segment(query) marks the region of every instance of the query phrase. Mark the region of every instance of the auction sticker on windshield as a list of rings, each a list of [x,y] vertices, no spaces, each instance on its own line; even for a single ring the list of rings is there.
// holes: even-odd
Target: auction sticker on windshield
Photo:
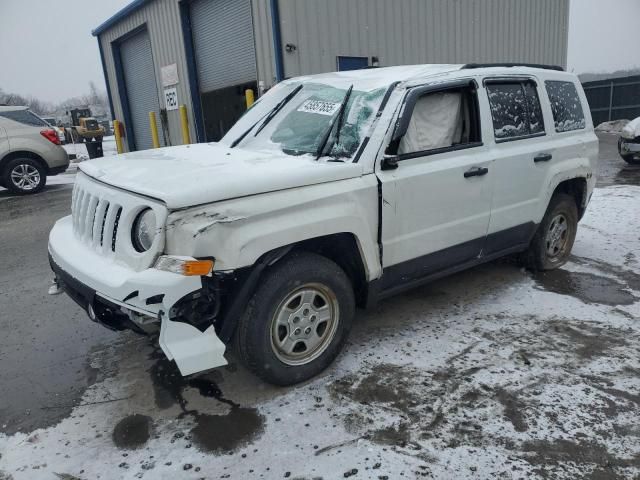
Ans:
[[[336,113],[340,107],[341,104],[339,103],[328,102],[319,100],[307,100],[301,104],[301,105],[296,111],[308,113],[313,113],[330,116]]]

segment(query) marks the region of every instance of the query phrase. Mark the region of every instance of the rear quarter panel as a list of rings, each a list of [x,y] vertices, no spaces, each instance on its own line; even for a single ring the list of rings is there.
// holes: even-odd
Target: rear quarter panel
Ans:
[[[68,156],[65,150],[60,146],[54,144],[42,136],[39,132],[45,127],[34,127],[20,124],[16,122],[9,122],[12,124],[7,127],[9,150],[10,152],[21,151],[26,151],[34,153],[42,158],[46,163],[49,168],[59,167],[68,164]]]
[[[547,180],[544,184],[541,196],[543,200],[537,213],[537,222],[541,221],[554,191],[561,182],[575,178],[584,178],[587,183],[587,190],[583,204],[585,208],[595,186],[599,147],[599,142],[595,133],[588,102],[578,78],[573,75],[562,72],[550,72],[541,79],[540,93],[548,134],[548,148],[553,154],[553,159],[548,170]],[[585,121],[585,128],[566,132],[556,132],[550,103],[550,99],[545,86],[546,80],[571,81],[575,86],[581,103]]]

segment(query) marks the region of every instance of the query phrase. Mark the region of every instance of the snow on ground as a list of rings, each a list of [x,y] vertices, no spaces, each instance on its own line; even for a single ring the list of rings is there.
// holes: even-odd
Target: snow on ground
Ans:
[[[71,156],[75,156],[80,161],[84,161],[89,159],[89,158],[85,143],[79,143],[75,144],[66,144],[62,146],[67,152]],[[103,155],[106,156],[116,155],[117,151],[114,136],[108,136],[103,138]]]
[[[640,187],[616,186],[596,190],[587,214],[581,223],[572,261],[562,270],[533,276],[510,261],[495,262],[436,282],[381,303],[374,311],[360,312],[345,351],[324,375],[293,388],[275,388],[262,383],[231,360],[229,367],[184,380],[151,341],[129,334],[93,353],[91,366],[100,380],[89,388],[71,415],[54,427],[0,438],[0,478],[37,479],[151,478],[156,479],[192,478],[325,478],[555,478],[636,478],[640,473],[640,262],[638,256]],[[56,398],[42,408],[56,408]]]

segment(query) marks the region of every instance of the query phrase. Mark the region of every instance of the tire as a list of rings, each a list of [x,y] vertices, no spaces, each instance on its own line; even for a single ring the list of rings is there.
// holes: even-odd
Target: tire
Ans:
[[[640,165],[640,158],[638,158],[631,154],[621,154],[622,159],[627,163],[631,165]]]
[[[557,193],[552,197],[544,217],[537,230],[531,242],[526,255],[528,267],[536,271],[543,271],[557,269],[566,263],[571,253],[577,231],[578,219],[578,212],[575,200],[572,196],[562,193]]]
[[[29,158],[16,158],[9,161],[5,167],[2,176],[2,182],[8,190],[15,194],[21,195],[38,193],[43,189],[46,184],[46,171],[42,164],[36,160]]]
[[[299,383],[317,375],[330,365],[342,349],[350,330],[355,310],[354,292],[350,280],[342,269],[329,259],[313,253],[297,252],[282,260],[265,273],[260,285],[255,292],[237,326],[235,339],[236,349],[240,359],[248,369],[268,383],[283,386]]]

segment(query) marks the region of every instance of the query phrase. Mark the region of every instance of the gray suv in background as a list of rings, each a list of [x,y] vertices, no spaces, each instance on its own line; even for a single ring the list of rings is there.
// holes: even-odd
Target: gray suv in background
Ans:
[[[44,188],[47,176],[56,175],[63,172],[68,168],[69,162],[67,153],[60,145],[60,141],[57,133],[48,123],[25,107],[21,106],[0,106],[0,186],[4,187],[17,194],[30,194],[39,192]]]

